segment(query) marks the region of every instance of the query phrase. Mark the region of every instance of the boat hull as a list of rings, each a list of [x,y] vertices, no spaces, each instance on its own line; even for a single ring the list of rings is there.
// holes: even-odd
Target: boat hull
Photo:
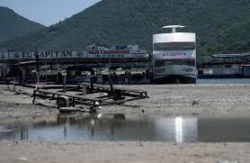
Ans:
[[[155,84],[189,84],[196,83],[196,76],[192,75],[188,76],[184,75],[169,75],[160,77],[154,79],[153,82]]]
[[[168,65],[165,63],[166,64],[162,67],[158,67],[155,72],[153,80],[153,83],[160,84],[170,84],[174,83],[183,84],[192,83],[196,83],[197,74],[197,70],[195,66],[181,65]],[[156,73],[160,70],[162,70],[162,72],[158,73]]]

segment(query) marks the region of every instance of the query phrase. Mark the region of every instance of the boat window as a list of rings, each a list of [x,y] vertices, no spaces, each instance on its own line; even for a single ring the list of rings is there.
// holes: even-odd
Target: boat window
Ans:
[[[193,60],[188,60],[187,63],[187,65],[192,66],[196,66],[196,62]]]
[[[194,50],[195,48],[195,44],[193,43],[166,43],[168,44],[164,43],[157,43],[159,44],[154,44],[154,50],[162,51],[169,50],[169,51],[172,50]]]
[[[172,64],[177,65],[187,65],[187,61],[183,60],[174,60],[173,59]]]
[[[165,60],[165,63],[168,65],[172,64],[175,65],[182,65],[195,66],[195,61],[193,60]]]
[[[157,68],[158,67],[164,66],[165,61],[162,60],[158,61],[160,60],[156,60],[154,64]]]
[[[154,64],[155,67],[160,67],[166,65],[182,65],[195,66],[196,64],[195,60],[156,60]]]

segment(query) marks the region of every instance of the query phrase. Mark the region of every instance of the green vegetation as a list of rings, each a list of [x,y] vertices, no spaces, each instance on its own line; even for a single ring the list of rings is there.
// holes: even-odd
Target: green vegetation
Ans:
[[[250,24],[249,20],[250,16],[250,12],[249,8],[250,0],[217,0],[215,1],[205,0],[145,0],[141,1],[137,0],[103,0],[87,9],[65,20],[38,32],[6,42],[1,46],[9,46],[19,49],[27,49],[31,47],[41,49],[84,49],[88,44],[107,45],[137,44],[151,51],[152,37],[153,33],[161,32],[161,27],[165,25],[175,24],[186,25],[185,31],[197,32],[197,43],[199,60],[204,56],[214,53],[222,53],[245,52],[250,51]]]
[[[221,53],[242,53],[250,51],[250,21],[246,22],[240,23],[230,26],[232,27],[226,29],[226,30],[219,33],[218,34],[215,38],[215,44],[211,44],[208,50],[209,51],[212,53],[216,53],[214,52]]]
[[[17,14],[9,8],[3,7],[0,6],[0,42],[1,42],[12,39],[12,38],[22,36],[30,32],[33,32],[38,30],[44,28],[44,26],[40,24],[30,21],[25,18],[24,18]]]

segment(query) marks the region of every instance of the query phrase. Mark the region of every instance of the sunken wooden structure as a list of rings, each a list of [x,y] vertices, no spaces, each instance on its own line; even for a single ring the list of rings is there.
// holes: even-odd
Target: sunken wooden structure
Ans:
[[[96,111],[100,106],[109,105],[120,104],[125,102],[130,101],[148,98],[147,91],[134,89],[117,87],[110,83],[110,85],[102,85],[90,83],[79,83],[78,85],[64,86],[57,86],[47,85],[34,88],[33,97],[33,103],[35,103],[37,97],[53,100],[57,100],[57,106],[60,110],[61,107],[63,111],[68,111],[62,108],[67,107],[74,107],[78,104],[86,106],[83,109],[90,109],[90,111]]]

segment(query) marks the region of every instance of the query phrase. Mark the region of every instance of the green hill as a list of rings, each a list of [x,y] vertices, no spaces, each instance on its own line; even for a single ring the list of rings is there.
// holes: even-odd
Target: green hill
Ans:
[[[218,34],[214,39],[214,40],[213,44],[210,44],[206,50],[210,52],[211,53],[240,53],[249,52],[250,50],[250,21],[246,21],[248,22],[244,22],[233,25],[225,30],[218,33]]]
[[[249,8],[250,0],[217,0],[215,1],[205,0],[144,0],[103,0],[98,3],[64,21],[49,27],[37,33],[28,35],[24,37],[5,42],[5,47],[10,45],[19,49],[23,49],[31,47],[41,49],[84,49],[86,45],[95,43],[101,45],[137,44],[151,51],[152,39],[152,34],[161,31],[161,27],[165,25],[175,24],[186,25],[185,31],[191,31],[196,32],[197,36],[198,54],[200,56],[216,52],[220,46],[225,46],[228,52],[230,52],[230,46],[235,44],[245,45],[250,41],[246,38],[244,33],[250,33],[249,28],[243,24],[250,20],[250,12]],[[243,51],[249,51],[250,47],[246,47]],[[228,38],[232,39],[230,43],[226,43]],[[237,36],[237,42],[235,42],[234,36]],[[243,28],[246,30],[239,30]],[[233,48],[239,48],[237,46]]]
[[[13,38],[22,36],[30,32],[40,30],[38,29],[44,28],[44,26],[40,24],[30,21],[23,17],[17,14],[12,10],[8,8],[0,6],[0,42],[1,42],[12,39]]]

